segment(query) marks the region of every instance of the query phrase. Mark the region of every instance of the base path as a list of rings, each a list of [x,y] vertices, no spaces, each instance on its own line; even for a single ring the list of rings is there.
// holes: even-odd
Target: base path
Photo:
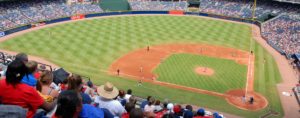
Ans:
[[[231,104],[237,107],[242,109],[253,110],[258,110],[266,107],[268,102],[264,97],[258,94],[253,91],[254,77],[254,56],[248,52],[231,48],[226,47],[209,45],[203,44],[166,44],[164,45],[159,45],[148,47],[131,52],[123,56],[118,59],[110,66],[109,70],[109,74],[117,76],[123,76],[132,79],[144,81],[163,86],[190,91],[203,94],[207,94],[224,98]],[[152,73],[153,71],[159,64],[164,63],[164,60],[173,54],[177,54],[179,53],[188,53],[192,54],[203,55],[211,57],[234,60],[236,63],[246,65],[248,66],[248,70],[246,88],[247,92],[229,92],[225,94],[206,90],[185,86],[164,82],[155,79],[159,76]],[[236,101],[236,99],[240,99],[244,94],[248,97],[255,97],[255,104],[246,105],[240,101]],[[213,74],[213,70],[205,67],[201,67],[199,68],[195,68],[196,73],[201,74],[208,74],[208,76]],[[242,89],[237,91],[243,91]]]

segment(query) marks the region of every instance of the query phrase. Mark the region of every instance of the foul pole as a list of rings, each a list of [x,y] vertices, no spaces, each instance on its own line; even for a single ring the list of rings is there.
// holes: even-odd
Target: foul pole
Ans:
[[[255,12],[256,8],[257,0],[254,0],[254,3],[252,7],[252,20],[256,19],[255,18],[255,16],[256,10]]]

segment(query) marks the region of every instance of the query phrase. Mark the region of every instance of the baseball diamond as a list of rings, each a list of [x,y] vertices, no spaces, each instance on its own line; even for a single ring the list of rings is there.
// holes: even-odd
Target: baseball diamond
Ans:
[[[250,25],[203,17],[187,16],[153,15],[140,15],[135,16],[117,16],[89,19],[73,22],[47,26],[16,36],[9,40],[3,41],[0,45],[1,49],[19,52],[25,52],[29,54],[41,57],[72,72],[92,77],[94,83],[99,85],[104,82],[109,81],[120,88],[130,88],[134,91],[136,95],[144,97],[149,93],[154,94],[159,98],[167,98],[178,103],[188,104],[192,104],[246,117],[257,117],[267,112],[271,108],[280,114],[277,117],[284,114],[277,94],[275,84],[281,81],[275,61],[271,55],[259,44],[253,39],[252,32],[253,28]],[[240,103],[232,103],[232,99],[241,99],[244,91],[249,92],[248,96],[254,96],[259,107],[254,107],[247,105],[239,105]],[[213,69],[214,75],[205,76],[196,74],[194,69],[198,66]],[[143,86],[137,86],[137,80],[142,80]],[[119,68],[120,76],[116,75]],[[229,92],[232,90],[242,92]],[[140,71],[140,67],[143,67],[143,71]],[[253,53],[250,53],[250,48]]]
[[[0,117],[19,118],[34,118],[38,117],[57,118],[245,118],[299,118],[300,88],[300,0],[295,0],[0,0]]]

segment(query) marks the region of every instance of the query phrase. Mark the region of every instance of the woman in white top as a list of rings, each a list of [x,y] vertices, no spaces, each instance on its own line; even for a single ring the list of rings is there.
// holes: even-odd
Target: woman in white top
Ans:
[[[160,100],[156,100],[155,103],[154,107],[155,105],[154,112],[158,112],[162,110],[164,108],[161,107]]]
[[[151,97],[147,105],[145,105],[144,111],[147,112],[154,112],[155,106],[154,105],[155,99],[152,97]]]

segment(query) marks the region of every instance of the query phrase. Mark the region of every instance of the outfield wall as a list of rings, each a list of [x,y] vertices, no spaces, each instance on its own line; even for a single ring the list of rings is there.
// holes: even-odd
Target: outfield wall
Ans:
[[[3,37],[14,33],[32,28],[44,25],[51,24],[59,22],[82,19],[89,18],[105,16],[122,15],[127,15],[146,14],[169,14],[173,12],[169,11],[125,11],[123,12],[109,12],[90,14],[82,15],[78,15],[69,17],[54,19],[37,23],[32,24],[19,27],[0,32],[0,37]],[[230,20],[234,21],[247,23],[256,25],[260,27],[260,29],[262,24],[261,22],[249,19],[235,18],[226,16],[222,16],[213,14],[203,13],[185,12],[183,12],[183,15],[191,15],[209,17],[221,19]],[[286,54],[282,49],[278,47],[274,44],[273,43],[266,40],[269,45],[271,46],[281,54],[287,56],[285,57],[290,58],[294,56],[292,55],[286,55]],[[262,38],[266,39],[265,37]]]
[[[105,16],[122,15],[127,15],[146,14],[169,14],[173,12],[171,11],[126,11],[124,12],[108,12],[91,14],[81,15],[74,16],[61,18],[44,21],[37,23],[26,25],[11,29],[1,32],[0,33],[1,34],[0,37],[5,37],[3,36],[9,35],[13,33],[36,27],[41,26],[40,24],[44,25],[51,24],[59,22],[67,21],[71,20],[75,20],[89,18]],[[213,14],[201,13],[183,12],[184,15],[193,15],[200,16],[211,17],[220,19],[233,20],[231,21],[243,22],[253,24],[260,26],[261,24],[260,22],[244,19],[234,18],[223,16],[215,15]]]

